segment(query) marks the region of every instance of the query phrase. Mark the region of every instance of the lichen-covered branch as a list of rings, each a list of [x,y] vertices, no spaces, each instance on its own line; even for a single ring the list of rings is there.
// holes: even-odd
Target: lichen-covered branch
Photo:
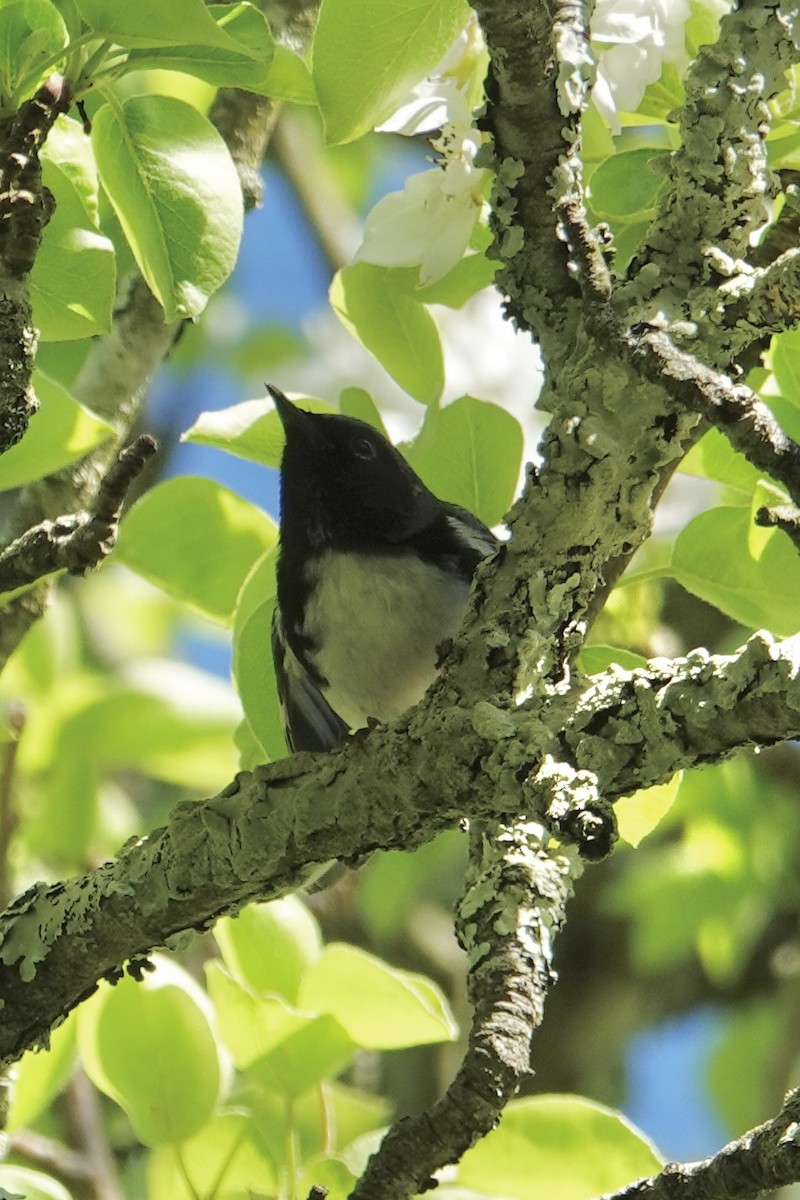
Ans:
[[[747,1200],[800,1181],[800,1091],[796,1090],[788,1094],[779,1114],[774,1118],[727,1145],[716,1154],[699,1162],[686,1164],[668,1163],[660,1174],[636,1182],[613,1193],[608,1193],[598,1200],[711,1200],[718,1197],[728,1200]]]
[[[609,800],[665,780],[680,769],[721,760],[741,748],[772,745],[795,736],[784,731],[800,721],[800,636],[776,643],[766,632],[754,635],[735,656],[714,656],[699,648],[680,660],[654,659],[644,668],[630,672],[615,670],[599,675],[580,698],[565,731],[566,758],[597,777],[599,792]],[[622,730],[634,740],[622,741]]]
[[[633,360],[647,377],[664,384],[676,400],[705,418],[725,434],[733,447],[741,452],[756,466],[783,484],[795,502],[800,505],[800,446],[785,435],[768,408],[752,390],[709,368],[688,353],[674,346],[667,335],[655,329],[635,329],[628,335],[627,342]]]
[[[570,158],[591,66],[585,43],[589,6],[576,2],[518,4],[492,0],[478,0],[474,5],[492,55],[487,91],[490,102],[484,124],[492,136],[496,182],[492,202],[492,224],[495,235],[495,253],[505,264],[496,282],[508,296],[508,310],[525,329],[530,329],[547,350],[557,350],[578,298],[578,290],[567,269],[567,249],[557,236],[557,225],[550,192],[552,176],[561,161]],[[557,43],[567,36],[567,30],[572,29],[575,57],[570,70],[556,51]]]
[[[798,14],[796,8],[776,0],[745,0],[722,19],[718,43],[701,48],[685,79],[686,98],[679,115],[680,148],[670,155],[668,184],[659,201],[650,230],[635,259],[632,286],[624,291],[626,300],[658,296],[661,307],[671,318],[701,320],[716,307],[719,278],[713,253],[734,260],[747,258],[750,235],[767,220],[767,201],[778,188],[767,165],[766,137],[771,119],[767,101],[785,86],[785,72],[797,59]],[[724,355],[716,356],[714,365],[727,365]]]
[[[766,267],[757,269],[749,275],[724,283],[720,289],[724,302],[724,320],[726,328],[738,330],[741,337],[742,326],[749,327],[750,339],[760,339],[793,327],[800,321],[800,247],[792,247]]]
[[[352,1192],[350,1200],[403,1200],[432,1186],[434,1171],[459,1160],[465,1151],[495,1126],[504,1108],[530,1070],[531,1037],[542,1021],[546,996],[555,977],[552,961],[554,939],[564,919],[565,909],[579,865],[564,854],[550,854],[542,848],[542,827],[519,824],[511,828],[478,828],[471,837],[470,866],[457,916],[457,932],[469,958],[469,997],[475,1010],[466,1053],[455,1077],[443,1096],[425,1112],[401,1120],[389,1131]]]
[[[779,644],[759,635],[733,656],[712,656],[699,652],[681,660],[657,660],[636,672],[609,671],[544,706],[501,711],[486,701],[444,709],[428,700],[394,725],[347,744],[340,753],[320,756],[301,754],[238,776],[228,789],[206,802],[178,805],[166,827],[126,847],[115,861],[70,882],[35,886],[9,908],[0,921],[0,989],[5,1001],[0,1029],[0,1065],[46,1037],[50,1026],[94,988],[97,980],[185,931],[202,928],[253,899],[274,897],[298,886],[331,857],[353,865],[378,848],[412,850],[465,818],[509,823],[522,817],[545,822],[553,796],[551,759],[595,776],[601,794],[610,799],[668,779],[682,767],[719,760],[742,748],[767,745],[800,735],[800,637]],[[537,787],[536,770],[544,764],[548,769]]]

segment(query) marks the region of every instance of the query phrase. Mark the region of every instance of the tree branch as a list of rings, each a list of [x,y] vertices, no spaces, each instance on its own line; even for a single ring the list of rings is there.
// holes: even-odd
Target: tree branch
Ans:
[[[647,378],[663,383],[678,402],[700,415],[723,432],[734,448],[742,453],[756,466],[784,485],[795,503],[800,504],[800,447],[784,434],[768,408],[752,390],[742,385],[734,385],[728,377],[711,369],[690,354],[677,348],[666,334],[652,328],[642,327],[632,329],[626,340],[633,360]]]
[[[709,313],[715,306],[718,277],[709,247],[733,260],[747,257],[750,236],[767,218],[766,200],[778,186],[767,165],[766,136],[772,119],[766,102],[785,86],[785,72],[797,59],[797,13],[777,0],[743,0],[732,13],[723,16],[716,45],[701,47],[685,78],[686,98],[679,117],[680,147],[669,157],[669,182],[658,203],[650,230],[633,263],[631,301],[635,290],[666,303],[666,313],[677,318]],[[707,287],[702,308],[698,289]],[[713,360],[722,366],[732,355],[726,357]]]
[[[542,846],[542,827],[518,824],[512,828],[479,828],[472,833],[470,863],[456,921],[459,938],[469,957],[469,997],[475,1009],[467,1050],[456,1076],[442,1097],[428,1111],[402,1120],[390,1129],[353,1191],[350,1200],[402,1200],[434,1186],[433,1172],[460,1159],[463,1153],[496,1125],[504,1108],[530,1070],[530,1040],[543,1019],[544,1002],[555,975],[552,964],[553,941],[565,917],[565,908],[579,864],[565,855],[548,854]]]
[[[77,576],[96,566],[109,554],[116,542],[122,507],[129,488],[156,450],[156,442],[144,434],[122,451],[101,482],[91,510],[81,515],[64,516],[54,521],[46,521],[26,531],[0,554],[0,593],[23,587],[57,571],[64,570]]]
[[[497,276],[497,285],[507,297],[507,311],[524,329],[531,330],[550,358],[550,346],[560,352],[564,333],[580,295],[568,272],[567,249],[558,237],[550,190],[553,174],[561,162],[570,159],[591,65],[587,50],[582,56],[578,48],[587,46],[588,5],[559,0],[553,5],[541,1],[524,5],[493,0],[479,0],[473,5],[483,28],[492,59],[486,86],[489,106],[482,126],[492,134],[495,177],[491,222],[495,237],[494,252],[505,264]],[[571,70],[559,59],[558,46],[568,27],[572,31],[575,56]]]
[[[37,335],[32,323],[30,299],[26,277],[31,268],[40,243],[42,231],[53,210],[52,195],[42,186],[39,152],[57,116],[69,107],[69,98],[62,77],[53,74],[29,100],[22,104],[12,123],[0,152],[0,355],[4,369],[0,377],[0,453],[14,445],[25,433],[30,418],[38,406],[30,386]]]
[[[660,1174],[634,1183],[613,1193],[607,1193],[598,1200],[707,1200],[711,1197],[727,1200],[747,1200],[798,1181],[800,1177],[800,1089],[788,1094],[780,1112],[776,1117],[727,1145],[716,1154],[700,1162],[683,1165],[669,1162]]]
[[[336,755],[299,755],[239,775],[228,788],[207,802],[179,804],[166,827],[124,848],[117,860],[65,884],[37,884],[15,902],[0,919],[0,989],[5,1001],[0,1037],[0,1065],[46,1039],[50,1026],[93,990],[99,977],[119,975],[119,964],[139,957],[187,930],[208,928],[219,915],[297,887],[331,857],[355,866],[377,848],[411,850],[463,820],[543,820],[553,789],[547,779],[553,759],[595,776],[602,795],[611,799],[668,779],[682,767],[719,760],[744,747],[765,746],[800,735],[800,637],[777,644],[759,634],[733,656],[711,656],[699,651],[682,660],[656,660],[634,673],[613,669],[542,708],[526,704],[504,713],[482,700],[470,707],[438,707],[433,692],[399,722],[350,742]]]

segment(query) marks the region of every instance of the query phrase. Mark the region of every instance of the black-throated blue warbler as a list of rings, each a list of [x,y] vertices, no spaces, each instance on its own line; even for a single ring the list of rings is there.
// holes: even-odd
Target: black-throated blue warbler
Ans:
[[[466,608],[471,580],[478,563],[494,549],[497,539],[472,513],[435,497],[396,449],[372,426],[345,415],[308,413],[274,387],[268,386],[285,433],[280,482],[280,543],[277,570],[277,601],[273,631],[273,653],[287,741],[291,750],[329,750],[340,744],[349,731],[365,726],[370,718],[386,723],[419,701],[436,674],[437,647],[455,634]]]

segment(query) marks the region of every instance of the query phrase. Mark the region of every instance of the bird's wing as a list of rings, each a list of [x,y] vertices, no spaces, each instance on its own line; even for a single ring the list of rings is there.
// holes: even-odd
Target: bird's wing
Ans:
[[[447,523],[455,534],[467,560],[465,564],[471,577],[478,562],[493,552],[498,547],[498,539],[489,528],[468,510],[450,502],[445,505]]]
[[[280,610],[276,605],[272,626],[272,647],[279,697],[282,709],[285,735],[288,747],[293,752],[302,750],[315,751],[329,751],[341,745],[350,729],[330,707],[307,671],[291,649],[285,637]]]

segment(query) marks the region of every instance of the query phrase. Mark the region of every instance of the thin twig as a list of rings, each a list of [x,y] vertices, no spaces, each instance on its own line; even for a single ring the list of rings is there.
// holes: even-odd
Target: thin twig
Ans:
[[[573,196],[558,202],[557,209],[577,271],[577,275],[584,298],[597,303],[606,304],[612,296],[612,279],[611,272],[597,237],[589,224],[585,208],[581,200]]]
[[[14,1152],[40,1167],[68,1181],[78,1181],[82,1183],[93,1183],[92,1164],[87,1154],[73,1149],[56,1140],[29,1129],[22,1129],[9,1135],[11,1148]]]
[[[660,1174],[636,1182],[613,1193],[606,1193],[600,1200],[731,1200],[753,1200],[764,1193],[800,1181],[800,1089],[787,1094],[780,1112],[776,1117],[727,1145],[716,1154],[699,1162],[688,1164],[668,1163]]]
[[[11,873],[9,859],[11,843],[19,821],[19,816],[15,802],[15,770],[19,740],[25,725],[25,711],[21,705],[13,704],[6,715],[11,736],[4,749],[2,768],[0,768],[0,904],[6,905],[14,894],[11,884]]]
[[[148,435],[142,435],[123,451],[102,480],[92,509],[88,514],[64,516],[54,521],[45,521],[22,534],[0,554],[0,591],[9,592],[36,582],[57,571],[63,570],[79,575],[96,565],[109,554],[115,543],[124,499],[133,481],[156,450],[156,442]]]
[[[90,1165],[92,1182],[97,1200],[125,1200],[125,1193],[119,1178],[113,1153],[106,1137],[99,1095],[83,1070],[77,1072],[69,1087],[68,1094],[70,1104],[69,1109]]]
[[[784,434],[767,407],[752,390],[742,385],[734,385],[730,378],[711,369],[687,352],[677,348],[665,333],[650,326],[643,326],[632,329],[626,339],[631,360],[647,378],[666,387],[674,399],[687,408],[700,414],[724,433],[734,448],[742,453],[757,467],[785,486],[794,502],[800,506],[800,447]]]

